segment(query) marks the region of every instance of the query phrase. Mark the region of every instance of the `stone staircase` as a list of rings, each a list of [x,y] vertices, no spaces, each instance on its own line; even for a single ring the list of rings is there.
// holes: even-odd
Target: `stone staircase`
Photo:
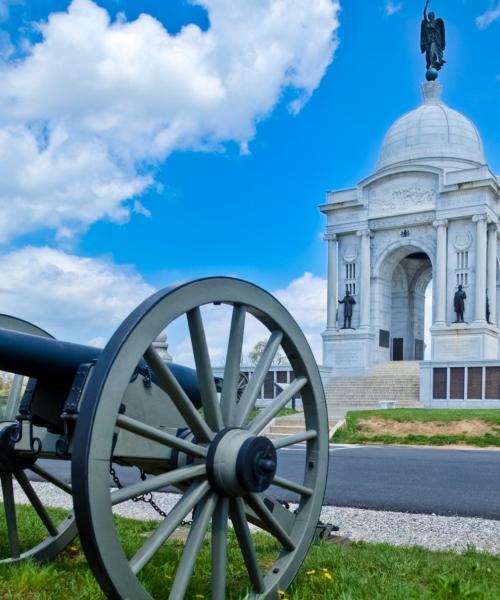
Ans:
[[[329,380],[325,386],[325,390],[330,420],[337,420],[344,417],[347,410],[365,410],[381,408],[380,402],[395,402],[395,408],[423,407],[419,400],[419,361],[391,361],[377,365],[367,376],[351,377],[336,377]]]
[[[281,417],[274,420],[266,431],[266,435],[272,438],[280,438],[295,434],[304,432],[305,428],[305,424],[302,415],[293,415],[295,416]],[[329,429],[331,430],[337,421],[334,419],[329,419]]]

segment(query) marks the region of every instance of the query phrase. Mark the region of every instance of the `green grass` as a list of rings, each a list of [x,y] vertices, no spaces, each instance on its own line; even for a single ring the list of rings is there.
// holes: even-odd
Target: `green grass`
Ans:
[[[500,596],[500,557],[480,553],[471,548],[461,555],[451,552],[433,552],[420,548],[400,548],[382,544],[357,543],[346,546],[319,543],[312,546],[305,563],[286,596],[289,600],[318,599],[367,600],[497,600]],[[24,564],[17,566],[0,566],[0,598],[30,600],[59,600],[64,597],[91,600],[104,598],[87,565],[78,543],[75,543],[49,565]],[[174,540],[165,546],[143,573],[149,591],[156,598],[166,598],[184,544]],[[230,587],[226,597],[231,600],[244,597],[247,590],[247,581],[235,537],[230,534],[228,576]],[[194,576],[186,597],[187,599],[210,598],[210,553],[207,541],[196,565]],[[128,554],[134,551],[154,525],[150,522],[117,519],[119,533]],[[263,563],[270,567],[277,546],[270,537],[259,533],[254,538],[258,551],[263,554]],[[29,509],[21,507],[18,513],[26,543],[38,540],[39,528],[33,526]],[[5,529],[1,518],[0,535],[0,552],[5,552]],[[63,517],[63,511],[51,511],[54,516]]]
[[[439,446],[454,444],[461,444],[481,447],[494,446],[500,446],[500,410],[476,409],[389,409],[387,410],[349,411],[346,416],[346,425],[338,430],[332,437],[332,441],[338,443],[369,443],[433,445]],[[431,435],[419,435],[413,434],[401,436],[386,434],[382,431],[378,433],[361,432],[360,421],[372,418],[401,422],[435,422],[444,423],[461,422],[475,420],[490,424],[492,432],[477,437],[466,433]]]

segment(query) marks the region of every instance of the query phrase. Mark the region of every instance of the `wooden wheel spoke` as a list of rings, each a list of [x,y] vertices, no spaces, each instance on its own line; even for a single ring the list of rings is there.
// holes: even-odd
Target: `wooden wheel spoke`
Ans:
[[[34,464],[28,469],[38,475],[46,481],[52,484],[68,494],[72,495],[72,489],[70,485],[62,481],[49,472],[38,465]]]
[[[140,495],[155,491],[164,487],[196,478],[202,476],[206,473],[206,465],[197,465],[193,466],[183,467],[170,472],[153,477],[122,488],[116,491],[111,493],[111,501],[113,505],[126,501]]]
[[[255,435],[259,435],[279,412],[304,386],[308,380],[304,376],[296,379],[285,389],[277,396],[275,400],[252,421],[248,427],[249,431]]]
[[[299,443],[309,440],[315,439],[317,436],[317,432],[314,430],[307,430],[309,431],[302,432],[295,434],[279,439],[273,440],[273,444],[276,450],[285,447]]]
[[[190,399],[184,391],[171,371],[161,358],[153,346],[150,346],[144,355],[145,360],[154,373],[159,386],[169,396],[179,412],[183,417],[196,438],[202,442],[207,442],[214,438],[214,433],[200,415]]]
[[[46,510],[24,472],[18,471],[14,475],[40,519],[46,528],[50,535],[54,537],[58,535],[58,530]]]
[[[231,503],[231,517],[236,535],[249,577],[251,583],[256,593],[263,593],[265,588],[261,570],[257,560],[256,552],[248,525],[245,513],[244,503],[241,497],[235,497]]]
[[[174,448],[191,455],[204,458],[207,454],[207,449],[203,447],[182,439],[144,423],[136,419],[131,418],[124,415],[117,415],[116,425],[120,428],[150,440],[169,447]]]
[[[170,512],[164,520],[132,558],[129,563],[131,569],[134,574],[138,574],[151,559],[167,539],[180,524],[185,517],[205,495],[209,489],[209,484],[205,480],[204,482],[194,481],[185,493],[182,498]]]
[[[277,519],[273,515],[260,496],[252,493],[247,496],[246,500],[248,504],[254,511],[261,520],[265,529],[275,537],[282,545],[286,550],[293,551],[296,547],[295,543],[288,534]]]
[[[227,548],[228,514],[229,516],[229,498],[220,497],[214,512],[212,523],[212,554],[211,587],[213,600],[225,600],[226,596],[225,592],[226,588],[226,570]]]
[[[227,425],[232,426],[234,417],[234,410],[237,399],[238,386],[240,375],[240,370],[243,342],[246,314],[245,308],[241,305],[235,305],[233,308],[224,373],[221,397],[221,406],[224,420]]]
[[[236,419],[236,426],[240,427],[245,423],[253,409],[266,376],[277,352],[283,338],[283,332],[279,331],[274,331],[269,338],[265,348],[258,362],[246,388],[238,404]]]
[[[273,480],[273,485],[283,488],[301,495],[310,496],[313,494],[313,489],[294,482],[285,478],[279,476],[275,476]]]
[[[200,309],[197,307],[187,313],[187,318],[200,390],[205,419],[213,431],[220,431],[224,426],[222,414],[218,399],[213,372],[211,365],[203,323]]]
[[[204,540],[217,498],[214,492],[206,495],[198,505],[186,542],[169,597],[170,600],[176,600],[180,598],[184,598],[193,570],[194,566]]]
[[[20,555],[20,547],[17,524],[16,510],[13,487],[12,476],[9,474],[1,474],[1,482],[3,498],[10,550],[12,558],[18,558]]]

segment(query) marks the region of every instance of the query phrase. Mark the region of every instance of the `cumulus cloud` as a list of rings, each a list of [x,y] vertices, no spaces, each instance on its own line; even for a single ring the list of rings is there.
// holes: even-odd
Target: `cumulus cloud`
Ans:
[[[130,268],[117,266],[108,260],[100,258],[83,258],[46,247],[26,247],[0,256],[0,302],[1,312],[23,318],[40,326],[61,339],[100,346],[104,343],[121,321],[134,308],[155,290]]]
[[[298,110],[320,82],[337,46],[338,0],[249,0],[241,3],[230,0],[198,0],[207,9],[211,27],[206,31],[191,23],[175,35],[170,35],[161,23],[147,13],[130,22],[122,15],[113,23],[107,11],[91,0],[73,0],[65,12],[52,13],[39,27],[42,40],[28,49],[25,59],[15,61],[0,60],[0,243],[36,229],[49,228],[63,238],[83,230],[98,220],[126,221],[132,211],[144,213],[134,200],[153,183],[155,169],[172,151],[185,149],[208,150],[233,140],[246,152],[258,121],[270,113],[287,89],[292,92],[292,110]]]
[[[384,9],[387,16],[391,16],[395,14],[401,10],[403,5],[401,4],[403,3],[396,3],[392,0],[386,0],[384,5]]]
[[[0,256],[0,312],[25,319],[45,329],[60,339],[103,347],[123,319],[139,304],[156,290],[129,266],[118,266],[108,259],[82,257],[45,247],[30,246]],[[321,359],[321,331],[325,328],[326,310],[326,280],[306,273],[274,294],[294,316],[303,330],[318,360]],[[214,365],[224,364],[231,317],[231,307],[206,306],[202,311],[211,358]],[[194,365],[190,340],[187,331],[185,319],[181,319],[168,329],[170,349],[176,362],[188,365]],[[244,355],[248,354],[259,340],[266,339],[268,331],[249,314],[245,325]]]
[[[321,332],[326,328],[327,286],[327,281],[306,271],[304,275],[294,280],[285,288],[275,292],[276,296],[292,314],[302,329],[318,361],[320,361],[322,349]]]
[[[493,22],[500,18],[500,3],[498,3],[496,8],[492,8],[486,11],[480,15],[476,18],[476,24],[478,28],[482,30],[487,28]]]
[[[8,19],[10,10],[10,6],[23,3],[22,2],[22,0],[0,0],[0,21],[4,21]]]

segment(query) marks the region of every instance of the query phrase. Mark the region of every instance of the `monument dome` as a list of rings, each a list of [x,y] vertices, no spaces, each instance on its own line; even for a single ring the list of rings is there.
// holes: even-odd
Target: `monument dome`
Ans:
[[[440,167],[451,170],[474,168],[485,164],[482,141],[474,124],[462,114],[446,106],[440,98],[442,86],[435,81],[422,84],[423,101],[420,106],[399,118],[389,129],[384,139],[377,169],[380,170],[403,163],[416,163]]]

